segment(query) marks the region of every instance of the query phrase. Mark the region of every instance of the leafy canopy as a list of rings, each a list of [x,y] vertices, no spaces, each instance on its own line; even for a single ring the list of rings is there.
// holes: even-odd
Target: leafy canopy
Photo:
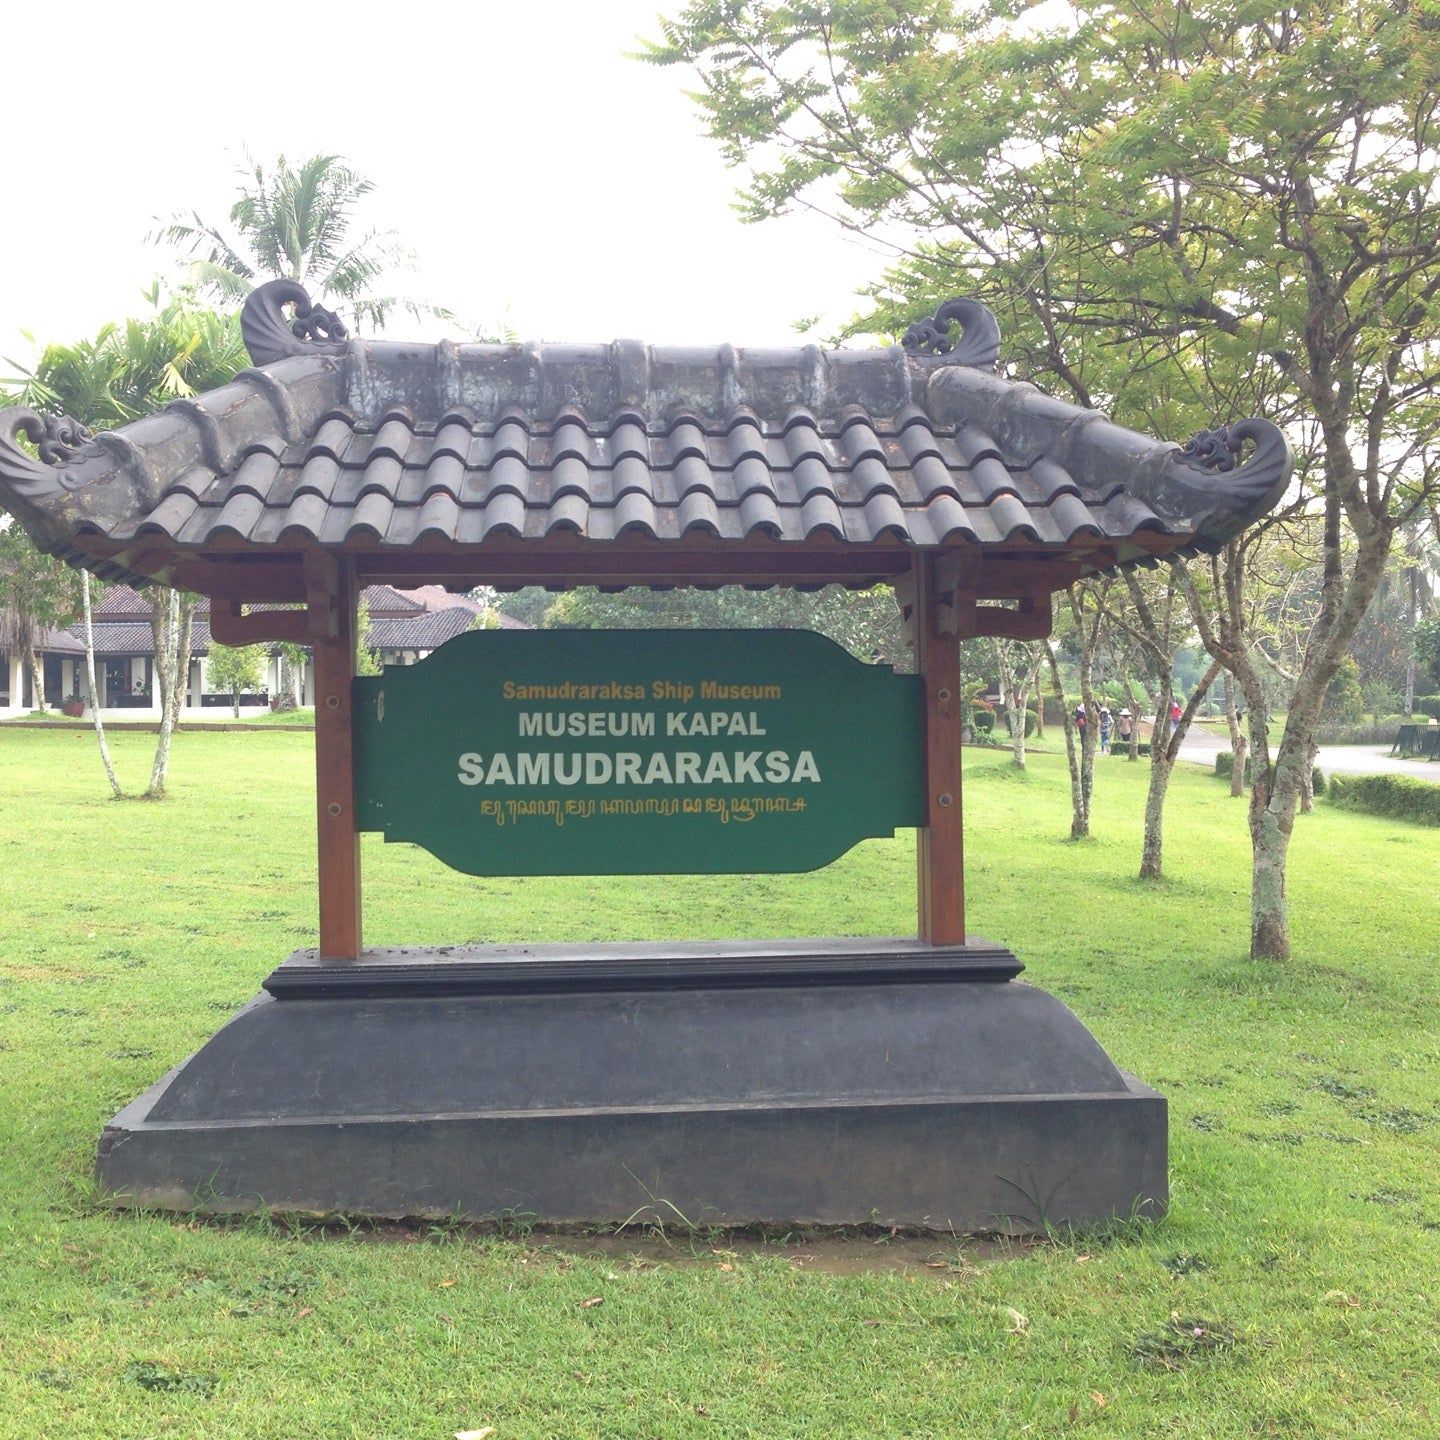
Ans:
[[[152,237],[191,258],[191,276],[199,292],[233,304],[243,299],[259,282],[285,277],[304,285],[317,300],[344,301],[358,320],[379,327],[397,304],[417,315],[426,311],[426,306],[380,293],[378,288],[392,270],[408,268],[412,257],[391,233],[368,229],[356,234],[357,211],[375,185],[337,155],[314,155],[294,166],[283,154],[270,166],[247,157],[238,194],[223,225],[194,211],[173,216]]]
[[[1013,0],[796,0],[696,0],[662,26],[648,59],[692,67],[705,120],[730,162],[749,171],[741,209],[752,220],[807,206],[893,245],[897,264],[850,328],[894,334],[950,293],[977,294],[1000,312],[1009,355],[1022,375],[1055,378],[1083,403],[1108,403],[1123,422],[1175,435],[1219,412],[1263,413],[1335,400],[1345,423],[1376,418],[1426,444],[1435,437],[1440,274],[1435,161],[1440,11],[1412,0],[1280,5],[1253,0],[1098,3],[1057,10]]]
[[[157,286],[147,293],[151,314],[101,328],[94,337],[67,344],[48,344],[29,368],[8,360],[19,372],[5,383],[4,403],[69,414],[93,431],[120,426],[176,400],[223,386],[249,363],[237,318],[194,307],[184,298],[162,299]]]

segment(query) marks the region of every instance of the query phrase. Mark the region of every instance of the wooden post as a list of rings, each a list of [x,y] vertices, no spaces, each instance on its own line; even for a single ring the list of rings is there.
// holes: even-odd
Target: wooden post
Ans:
[[[934,557],[919,553],[914,560],[912,626],[917,669],[924,683],[925,723],[926,826],[919,831],[917,844],[918,931],[920,939],[935,945],[965,943],[961,790],[961,744],[958,637],[954,620],[954,602],[938,593]]]
[[[319,951],[322,959],[357,960],[362,948],[359,836],[354,813],[354,763],[351,682],[355,673],[357,590],[353,562],[320,555],[306,558],[306,575],[314,654],[316,693],[316,765],[319,917]]]

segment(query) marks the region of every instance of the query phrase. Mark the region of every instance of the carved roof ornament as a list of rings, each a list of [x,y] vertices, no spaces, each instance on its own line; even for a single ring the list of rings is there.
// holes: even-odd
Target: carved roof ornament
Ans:
[[[144,585],[172,552],[219,565],[239,549],[289,565],[302,550],[446,548],[460,554],[523,539],[527,555],[574,542],[670,545],[696,535],[719,547],[771,548],[846,584],[892,578],[907,546],[1047,564],[1051,578],[1221,547],[1283,495],[1293,463],[1284,432],[1269,422],[1249,419],[1180,443],[1147,435],[995,372],[1000,330],[988,308],[964,297],[948,301],[908,333],[905,348],[773,350],[730,346],[402,344],[348,340],[343,325],[288,279],[262,284],[245,306],[241,323],[255,365],[208,394],[185,398],[91,440],[74,422],[26,408],[0,411],[0,499],[44,549],[106,576]]]
[[[61,494],[67,487],[63,479],[53,472],[74,460],[81,447],[91,438],[90,431],[68,415],[42,414],[30,408],[20,407],[0,413],[0,475],[25,499],[40,500]],[[33,454],[19,443],[22,436],[29,441],[38,453]]]
[[[1235,517],[1241,513],[1252,519],[1268,511],[1284,493],[1293,469],[1293,451],[1282,429],[1269,420],[1254,418],[1195,433],[1184,445],[1172,452],[1178,472],[1174,486],[1179,509],[1204,515],[1198,528],[1202,550],[1210,532],[1223,524],[1227,539],[1236,530]]]
[[[912,353],[945,357],[949,363],[964,365],[992,371],[998,362],[1001,339],[998,323],[992,311],[981,302],[965,297],[955,297],[941,304],[934,316],[911,325],[902,339],[903,348]],[[957,322],[961,328],[958,340],[951,340],[951,325]]]
[[[1193,466],[1224,473],[1236,469],[1244,438],[1238,434],[1238,427],[1222,426],[1216,429],[1196,431],[1181,449],[1181,457]]]
[[[281,278],[258,286],[246,300],[241,317],[242,337],[254,364],[261,367],[291,356],[344,353],[349,337],[347,328],[335,313],[314,303],[304,288],[295,281]]]

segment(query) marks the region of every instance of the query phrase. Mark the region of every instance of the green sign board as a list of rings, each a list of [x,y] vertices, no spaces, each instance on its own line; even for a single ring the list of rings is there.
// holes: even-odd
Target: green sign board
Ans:
[[[919,678],[861,662],[824,637],[807,631],[476,631],[455,638],[418,663],[354,681],[357,815],[359,827],[422,846],[452,867],[477,875],[502,875],[805,871],[827,864],[861,840],[923,822],[923,699]]]

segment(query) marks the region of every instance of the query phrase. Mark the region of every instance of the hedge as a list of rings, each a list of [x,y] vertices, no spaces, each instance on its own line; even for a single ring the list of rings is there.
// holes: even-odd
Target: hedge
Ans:
[[[1233,773],[1234,753],[1227,750],[1219,752],[1216,756],[1214,773],[1217,777],[1229,780]],[[1335,784],[1335,777],[1331,776],[1328,782],[1321,768],[1316,765],[1312,775],[1312,792],[1316,795],[1327,794],[1327,786]],[[1251,757],[1246,756],[1244,780],[1247,785],[1252,782],[1252,768]]]
[[[1329,797],[1332,803],[1376,815],[1440,827],[1440,784],[1407,776],[1385,774],[1381,775],[1335,775],[1330,780]]]
[[[1316,728],[1315,737],[1318,744],[1347,744],[1394,745],[1400,724],[1407,723],[1407,717],[1397,714],[1369,722],[1345,723],[1322,723]]]
[[[1414,702],[1414,714],[1423,714],[1433,718],[1440,719],[1440,694],[1416,696]]]

